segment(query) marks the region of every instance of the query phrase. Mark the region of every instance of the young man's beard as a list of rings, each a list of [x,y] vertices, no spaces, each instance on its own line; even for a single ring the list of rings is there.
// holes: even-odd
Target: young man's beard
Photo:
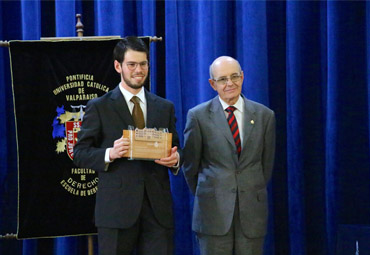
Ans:
[[[122,73],[121,75],[124,81],[129,87],[134,89],[138,89],[144,86],[148,78],[149,74],[147,74],[147,75],[141,84],[132,84],[129,79],[127,79]]]

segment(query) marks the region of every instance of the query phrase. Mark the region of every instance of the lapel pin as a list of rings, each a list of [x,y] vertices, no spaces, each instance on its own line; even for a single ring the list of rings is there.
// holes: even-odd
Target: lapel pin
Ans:
[[[251,120],[250,122],[253,126],[254,124],[254,120]]]

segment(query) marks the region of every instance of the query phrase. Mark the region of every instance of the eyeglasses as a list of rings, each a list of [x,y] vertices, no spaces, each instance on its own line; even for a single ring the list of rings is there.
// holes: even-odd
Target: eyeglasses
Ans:
[[[127,62],[126,64],[129,70],[132,71],[136,69],[139,64],[140,66],[140,68],[144,70],[148,69],[149,65],[148,61],[144,61],[139,63],[135,62]]]
[[[232,83],[236,83],[240,81],[242,76],[238,74],[234,74],[229,77],[231,78],[227,77],[222,77],[218,79],[213,79],[217,84],[218,85],[226,85],[229,79],[230,79]]]

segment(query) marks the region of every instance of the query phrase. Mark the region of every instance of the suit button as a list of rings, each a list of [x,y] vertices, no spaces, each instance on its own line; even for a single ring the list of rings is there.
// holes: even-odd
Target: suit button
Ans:
[[[236,174],[240,174],[242,172],[240,171],[236,171]]]
[[[236,189],[234,187],[231,191],[232,193],[236,193]]]

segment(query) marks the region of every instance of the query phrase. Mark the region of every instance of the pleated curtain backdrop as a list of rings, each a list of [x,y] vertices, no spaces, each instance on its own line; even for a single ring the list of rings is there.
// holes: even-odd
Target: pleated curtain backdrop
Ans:
[[[208,84],[209,66],[214,59],[221,55],[231,55],[240,61],[245,77],[243,92],[248,98],[267,105],[275,111],[277,120],[277,151],[273,177],[269,187],[270,211],[268,233],[265,244],[265,255],[336,255],[338,228],[340,224],[370,225],[369,111],[370,51],[370,2],[357,1],[140,1],[30,1],[0,1],[0,40],[37,40],[41,37],[75,36],[75,13],[81,13],[86,36],[121,35],[136,35],[163,36],[163,42],[152,43],[151,54],[151,90],[175,103],[178,133],[182,135],[185,124],[187,111],[192,107],[217,95]],[[15,132],[8,49],[0,48],[0,226],[0,234],[16,232],[17,184],[17,170]],[[191,230],[191,219],[193,198],[188,191],[182,174],[171,177],[176,226],[176,255],[199,255],[199,250],[194,235]],[[0,254],[28,255],[45,254],[67,255],[87,254],[86,237],[65,237],[63,238],[18,241],[12,240],[0,240]]]

